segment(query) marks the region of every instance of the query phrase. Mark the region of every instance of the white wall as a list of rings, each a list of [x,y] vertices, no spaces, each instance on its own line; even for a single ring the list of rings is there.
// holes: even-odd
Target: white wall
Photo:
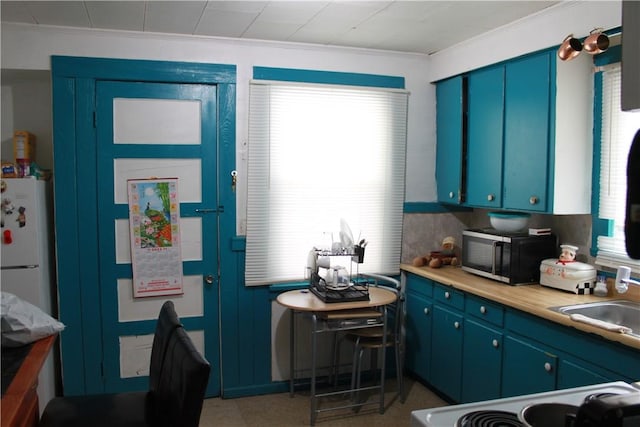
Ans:
[[[408,124],[407,159],[407,186],[405,198],[407,202],[427,202],[436,200],[435,169],[435,91],[430,82],[512,57],[560,44],[568,33],[582,38],[594,27],[614,28],[621,25],[621,1],[567,1],[513,24],[497,29],[430,56],[333,47],[214,38],[97,30],[88,30],[2,23],[1,43],[2,68],[21,70],[50,70],[50,55],[59,55],[162,60],[232,64],[237,65],[237,168],[239,173],[238,192],[238,234],[244,234],[246,183],[246,159],[248,88],[253,66],[281,67],[403,76],[410,94]]]
[[[1,142],[1,156],[3,160],[13,161],[13,131],[18,130],[26,130],[33,134],[36,138],[34,146],[34,155],[33,159],[43,169],[53,169],[52,146],[52,131],[51,86],[49,73],[42,71],[22,71],[18,72],[2,72],[2,107],[0,124]]]
[[[566,36],[571,33],[577,38],[587,37],[594,28],[612,29],[621,26],[622,2],[618,0],[595,1],[583,0],[569,0],[520,20],[431,55],[429,66],[429,81],[435,81],[535,51],[560,45]]]
[[[238,192],[238,214],[240,222],[239,233],[244,235],[243,222],[245,211],[246,142],[248,135],[247,111],[248,107],[248,83],[252,76],[252,66],[296,68],[402,76],[405,80],[406,87],[410,92],[408,126],[408,177],[407,200],[425,201],[435,199],[435,181],[433,175],[433,155],[435,145],[433,91],[427,80],[427,68],[428,58],[424,55],[407,54],[343,48],[330,48],[297,44],[277,43],[196,37],[45,27],[14,24],[2,24],[2,67],[9,69],[36,70],[50,70],[50,55],[59,55],[201,62],[237,65],[237,168],[239,173]]]

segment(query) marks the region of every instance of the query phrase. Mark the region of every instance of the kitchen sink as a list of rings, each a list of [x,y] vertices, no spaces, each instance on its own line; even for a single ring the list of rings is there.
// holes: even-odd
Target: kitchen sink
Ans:
[[[633,331],[629,334],[640,338],[640,302],[636,302],[627,300],[614,300],[612,301],[606,301],[589,303],[554,307],[548,309],[568,315],[579,314],[589,318],[629,328]]]

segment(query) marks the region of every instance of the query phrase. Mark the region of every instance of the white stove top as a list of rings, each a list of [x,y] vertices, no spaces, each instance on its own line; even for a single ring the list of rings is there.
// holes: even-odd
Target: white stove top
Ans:
[[[541,393],[518,396],[493,400],[483,401],[437,408],[413,411],[411,418],[411,427],[454,427],[458,419],[469,412],[481,410],[499,410],[511,412],[518,414],[524,407],[538,403],[564,403],[579,406],[587,396],[599,393],[607,393],[624,394],[632,392],[640,392],[640,389],[622,381],[606,383]]]

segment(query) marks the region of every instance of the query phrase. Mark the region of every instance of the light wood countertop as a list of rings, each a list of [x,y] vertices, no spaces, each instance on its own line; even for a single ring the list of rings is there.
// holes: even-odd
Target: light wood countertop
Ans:
[[[457,267],[446,266],[441,268],[415,267],[409,264],[401,264],[401,270],[427,278],[463,291],[531,314],[550,321],[577,329],[581,331],[595,334],[609,340],[618,342],[627,346],[640,350],[640,338],[630,335],[609,331],[580,322],[572,321],[569,316],[547,309],[551,307],[587,303],[608,300],[627,300],[640,301],[640,287],[632,286],[626,294],[617,294],[612,290],[612,282],[608,284],[610,290],[608,297],[599,297],[591,295],[578,295],[542,286],[538,284],[514,286],[505,284],[468,273]]]

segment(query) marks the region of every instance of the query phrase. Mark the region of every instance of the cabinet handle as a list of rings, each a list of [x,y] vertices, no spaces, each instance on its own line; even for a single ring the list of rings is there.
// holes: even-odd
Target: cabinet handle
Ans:
[[[450,294],[447,290],[445,293],[445,295],[444,293],[446,299],[450,299]]]
[[[494,348],[498,348],[499,347],[499,343],[497,339],[493,339],[492,344]]]
[[[452,199],[454,198],[454,192],[450,192],[449,194],[449,198]]]
[[[531,196],[529,200],[530,204],[533,205],[538,204],[539,200],[540,199],[536,196]]]
[[[425,307],[424,310],[423,309],[425,315],[429,315],[429,308],[427,307]]]
[[[547,361],[544,365],[544,368],[546,372],[551,372],[552,370],[552,365],[548,362]]]
[[[495,195],[491,194],[490,193],[487,197],[487,200],[490,201],[494,201],[495,199]]]
[[[460,328],[460,324],[457,320],[455,323],[454,321],[454,327],[455,329],[459,329]]]
[[[480,309],[480,313],[482,314],[486,314],[487,310],[485,306],[481,306]]]

